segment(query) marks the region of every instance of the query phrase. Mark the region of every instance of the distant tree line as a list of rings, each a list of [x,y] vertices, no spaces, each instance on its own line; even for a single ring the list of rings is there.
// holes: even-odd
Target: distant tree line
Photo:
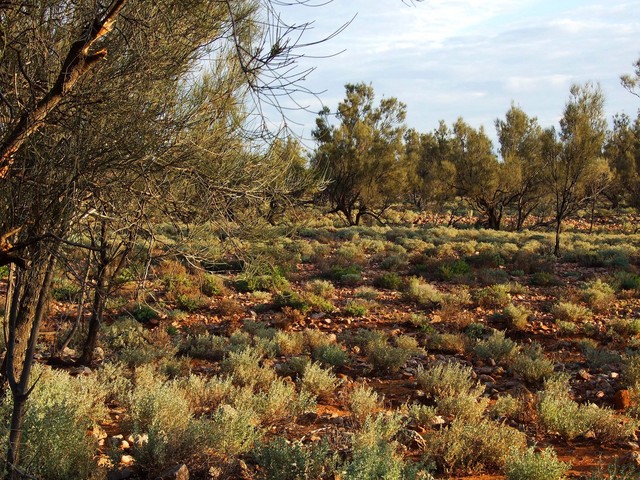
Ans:
[[[514,104],[495,124],[499,146],[495,148],[483,127],[476,129],[460,118],[449,127],[442,121],[432,132],[422,133],[405,127],[406,105],[395,98],[384,98],[376,104],[372,85],[360,83],[346,85],[346,96],[333,113],[326,106],[319,114],[313,134],[317,146],[311,157],[310,167],[318,177],[324,178],[329,184],[318,195],[318,199],[329,205],[329,211],[341,214],[349,225],[356,225],[366,215],[378,218],[391,206],[409,204],[419,211],[427,209],[441,211],[458,203],[477,211],[479,225],[492,229],[504,228],[506,215],[513,221],[509,225],[516,230],[537,227],[553,228],[556,233],[556,255],[559,251],[559,237],[565,220],[580,210],[588,209],[592,217],[598,204],[616,209],[622,205],[640,207],[640,113],[634,120],[625,114],[615,115],[609,126],[604,111],[604,96],[599,86],[592,83],[572,86],[558,127],[541,127],[536,119]],[[633,77],[625,76],[622,83],[634,93],[636,86]]]

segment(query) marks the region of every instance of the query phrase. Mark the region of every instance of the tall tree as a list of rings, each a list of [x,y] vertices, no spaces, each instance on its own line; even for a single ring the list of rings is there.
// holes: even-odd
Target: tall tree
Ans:
[[[554,255],[560,256],[560,236],[564,220],[587,202],[596,192],[586,188],[590,173],[594,170],[597,160],[601,156],[607,124],[604,114],[604,97],[599,86],[589,83],[582,85],[573,85],[570,90],[570,96],[561,119],[559,136],[549,130],[546,141],[545,154],[548,161],[548,184],[553,200],[555,232],[555,240]]]
[[[335,114],[338,124],[333,126],[329,119],[331,113],[327,106],[321,111],[316,121],[316,128],[312,134],[318,145],[312,159],[312,166],[315,172],[329,182],[322,196],[331,203],[332,212],[341,213],[350,225],[358,224],[363,215],[372,215],[376,218],[400,198],[400,187],[404,181],[401,161],[403,150],[402,139],[405,129],[406,106],[394,98],[383,98],[376,107],[373,86],[362,83],[345,85],[346,97],[339,105]]]
[[[482,127],[478,129],[474,129],[461,118],[452,126],[453,136],[451,160],[455,167],[456,174],[453,180],[456,191],[481,213],[481,222],[491,229],[500,229],[505,207],[511,202],[514,196],[510,188],[509,180],[505,174],[504,169],[493,152],[491,141]]]
[[[514,198],[513,202],[516,212],[516,227],[518,231],[522,229],[526,220],[540,205],[545,194],[543,177],[539,173],[544,170],[543,158],[541,154],[542,146],[542,129],[538,124],[536,118],[531,118],[520,108],[513,105],[506,113],[504,121],[498,118],[495,122],[503,165],[506,175],[510,181],[510,189],[513,193]]]

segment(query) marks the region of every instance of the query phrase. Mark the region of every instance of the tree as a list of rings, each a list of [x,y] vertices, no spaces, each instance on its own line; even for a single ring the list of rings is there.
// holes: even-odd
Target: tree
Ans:
[[[330,110],[326,107],[320,112],[316,122],[316,129],[311,133],[318,145],[312,159],[312,169],[329,183],[321,195],[331,203],[332,212],[341,213],[350,225],[357,225],[364,214],[377,217],[399,199],[400,186],[403,182],[403,171],[401,162],[403,150],[402,139],[405,129],[406,106],[394,98],[383,98],[376,107],[373,86],[362,83],[345,85],[346,97],[339,105],[335,114],[339,125],[332,125],[329,120]]]
[[[482,127],[477,130],[470,126],[461,118],[456,121],[452,129],[453,133],[451,159],[456,173],[452,185],[460,196],[465,197],[469,203],[480,211],[483,223],[489,228],[499,230],[501,223],[504,209],[512,200],[514,196],[510,189],[509,180],[505,174],[503,166],[498,161],[492,150],[492,143]]]
[[[451,160],[451,146],[452,142],[450,132],[444,121],[440,121],[438,128],[432,132],[421,134],[414,130],[409,130],[405,135],[405,160],[407,171],[407,185],[410,201],[420,210],[430,203],[435,204],[434,209],[440,212],[445,202],[454,198],[456,193],[450,188],[450,180],[455,174],[455,168]]]
[[[612,131],[608,131],[604,149],[604,154],[613,172],[612,186],[604,192],[615,208],[623,199],[636,208],[640,207],[640,114],[633,123],[627,114],[614,115]]]
[[[597,160],[601,155],[607,125],[604,115],[604,98],[599,86],[588,83],[582,85],[573,85],[570,90],[570,97],[565,107],[563,116],[560,121],[560,131],[558,136],[553,130],[547,131],[543,153],[548,163],[548,186],[553,199],[555,234],[554,255],[560,256],[560,236],[564,220],[587,202],[596,192],[586,188],[590,173],[594,171]]]
[[[538,124],[536,118],[531,118],[520,108],[512,105],[506,114],[504,120],[497,119],[495,123],[499,142],[504,171],[509,180],[510,189],[513,193],[513,201],[516,211],[516,228],[519,232],[523,227],[526,220],[541,204],[545,195],[543,178],[539,173],[545,169],[542,156],[542,129]]]
[[[18,478],[20,466],[21,422],[28,397],[32,361],[54,269],[62,244],[80,244],[69,235],[89,215],[120,215],[128,202],[115,201],[134,197],[142,202],[161,198],[159,187],[168,179],[182,176],[213,179],[217,174],[208,162],[242,156],[232,150],[242,132],[244,113],[231,107],[241,105],[247,92],[290,92],[297,77],[291,71],[296,43],[288,38],[307,28],[265,24],[264,9],[270,10],[272,2],[199,0],[111,1],[106,6],[92,1],[38,0],[32,2],[2,3],[0,26],[3,42],[0,48],[0,173],[3,244],[2,260],[13,265],[6,314],[9,334],[3,372],[8,381],[14,402],[7,460],[9,478]],[[205,69],[205,59],[211,64],[212,76],[204,88],[196,88],[200,101],[187,102],[201,70]],[[103,251],[110,245],[109,224],[101,221],[97,245],[81,245]],[[95,287],[95,314],[106,297],[102,287]],[[206,133],[209,142],[201,146],[194,141]],[[271,74],[267,85],[260,82],[260,74]],[[99,268],[106,266],[108,257],[102,258]]]
[[[627,89],[631,93],[636,96],[640,97],[640,57],[634,64],[635,69],[634,74],[625,74],[620,77],[623,87]]]

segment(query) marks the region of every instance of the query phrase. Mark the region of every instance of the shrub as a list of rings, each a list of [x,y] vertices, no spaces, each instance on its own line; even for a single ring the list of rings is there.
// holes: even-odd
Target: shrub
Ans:
[[[367,300],[375,300],[379,297],[379,293],[376,289],[369,287],[363,286],[356,289],[355,293],[355,297]]]
[[[76,300],[79,296],[81,289],[78,285],[68,280],[64,279],[57,279],[51,289],[51,294],[53,298],[59,301],[72,302]]]
[[[548,447],[537,454],[532,446],[524,452],[519,451],[513,452],[507,461],[505,471],[507,480],[562,480],[570,466],[567,464],[558,460],[555,451]]]
[[[135,320],[143,324],[160,317],[157,311],[148,305],[140,303],[137,303],[129,312]]]
[[[611,286],[599,279],[587,284],[582,292],[581,299],[595,311],[600,312],[607,310],[615,300],[615,295],[614,290]]]
[[[510,290],[510,286],[506,284],[500,284],[498,285],[494,285],[477,290],[474,295],[474,298],[478,305],[484,308],[503,308],[510,304],[511,300]]]
[[[510,452],[524,450],[526,446],[526,438],[525,434],[513,428],[487,420],[470,422],[465,419],[455,419],[450,426],[441,430],[431,437],[432,441],[427,447],[427,457],[434,460],[438,466],[448,472],[458,472],[473,473],[489,469],[502,469],[505,465]]]
[[[368,386],[359,385],[353,389],[349,397],[348,404],[349,409],[353,417],[358,424],[363,424],[368,417],[374,414],[379,407],[380,398],[376,392]]]
[[[201,309],[207,306],[209,302],[207,297],[199,293],[190,293],[186,292],[176,294],[176,303],[178,308],[189,312],[193,312]]]
[[[404,336],[396,338],[396,346],[390,345],[386,339],[382,340],[375,340],[368,342],[365,349],[368,361],[372,364],[374,370],[385,372],[390,371],[395,372],[402,368],[411,357],[420,351],[414,338]]]
[[[317,361],[326,366],[338,368],[343,366],[346,362],[348,358],[348,354],[337,344],[327,344],[325,345],[320,345],[313,350],[312,354],[312,358]]]
[[[636,387],[640,386],[640,354],[636,354],[628,356],[625,360],[623,371],[623,378],[626,385],[630,387]]]
[[[399,290],[401,287],[403,282],[401,277],[397,273],[393,272],[390,272],[382,274],[374,279],[374,284],[376,287],[391,290]]]
[[[273,302],[275,307],[282,309],[282,308],[287,307],[304,312],[308,311],[309,307],[308,305],[302,296],[296,292],[290,290],[286,290],[282,292],[275,295]]]
[[[509,274],[505,270],[499,269],[482,269],[478,272],[477,279],[480,284],[489,286],[499,284],[504,284],[508,283],[510,279]]]
[[[535,286],[556,286],[561,284],[558,278],[552,274],[548,272],[535,272],[530,279],[530,283]]]
[[[88,478],[97,468],[94,457],[97,446],[96,439],[87,434],[87,430],[105,419],[107,414],[104,404],[106,393],[94,377],[71,377],[68,373],[34,365],[33,377],[39,379],[27,402],[23,425],[23,430],[21,456],[22,464],[28,467],[28,473],[38,477],[54,480],[65,480],[71,478]],[[6,395],[0,405],[1,424],[0,437],[5,444],[8,440],[12,403],[11,395]]]
[[[349,300],[344,308],[344,313],[350,316],[361,317],[365,316],[368,312],[371,304],[367,301],[361,300],[355,299],[357,300]]]
[[[458,333],[438,333],[430,336],[428,342],[428,349],[448,353],[463,353],[467,350],[468,340],[465,335]]]
[[[640,275],[633,273],[624,271],[620,271],[615,274],[613,283],[616,288],[621,291],[640,290]]]
[[[446,281],[452,281],[457,280],[471,273],[472,270],[470,265],[466,261],[461,259],[456,260],[448,261],[443,262],[438,268],[437,272],[440,279]]]
[[[415,377],[419,388],[423,390],[428,397],[436,398],[453,397],[468,393],[472,393],[477,396],[480,396],[484,390],[484,387],[479,385],[472,377],[474,371],[469,367],[464,366],[457,363],[437,363],[430,366],[426,369],[419,367]]]
[[[534,343],[525,347],[521,353],[516,356],[512,365],[512,370],[529,382],[535,383],[544,380],[552,375],[554,370],[554,364],[545,356],[540,344]]]
[[[551,312],[556,319],[563,321],[568,321],[572,322],[585,321],[591,319],[592,315],[591,311],[587,308],[570,302],[560,302],[553,306]]]
[[[595,369],[600,368],[606,365],[614,365],[620,363],[622,359],[618,353],[607,349],[599,348],[595,342],[586,339],[581,341],[579,345],[590,367]]]
[[[263,355],[253,348],[246,348],[238,352],[231,351],[228,357],[221,363],[222,370],[230,374],[233,380],[234,384],[253,386],[256,388],[267,388],[271,382],[275,379],[275,372],[271,369],[259,366]]]
[[[337,453],[333,452],[326,441],[306,446],[296,442],[290,443],[280,436],[268,443],[256,446],[252,452],[253,459],[260,468],[257,478],[262,478],[272,480],[296,480],[301,478],[326,479],[332,478],[334,472],[337,468],[339,461]]]
[[[299,355],[303,353],[305,346],[304,335],[300,332],[288,332],[278,331],[275,335],[274,339],[278,347],[279,353],[282,355]]]
[[[495,403],[491,406],[489,411],[491,418],[497,419],[506,418],[515,418],[518,413],[521,409],[521,402],[517,399],[510,395],[501,395],[496,399]]]
[[[301,387],[302,391],[306,391],[311,393],[323,400],[329,399],[333,394],[335,390],[342,382],[329,370],[323,369],[319,363],[312,362],[308,364],[304,370],[301,380]]]
[[[505,332],[501,331],[495,331],[489,338],[480,341],[476,344],[475,351],[476,356],[483,360],[492,359],[498,362],[506,361],[513,357],[519,350],[519,346],[513,341],[505,337]]]
[[[512,304],[508,304],[502,311],[502,316],[508,324],[510,328],[521,331],[525,329],[528,324],[528,319],[531,313],[526,307],[522,306],[519,307]]]
[[[306,284],[306,289],[310,292],[325,299],[331,299],[335,293],[335,287],[330,281],[318,279],[314,279]]]
[[[442,293],[440,292],[433,286],[416,277],[413,277],[409,279],[406,291],[406,297],[411,301],[415,302],[421,306],[429,308],[433,308],[439,306],[442,301],[443,297]]]
[[[213,335],[207,332],[207,333],[195,335],[189,335],[181,344],[179,348],[180,353],[195,358],[200,358],[214,360],[221,360],[223,357],[228,345],[228,339],[220,336]]]
[[[222,278],[217,275],[209,273],[206,273],[201,277],[200,290],[204,295],[210,296],[208,297],[222,295],[225,291],[224,282]]]

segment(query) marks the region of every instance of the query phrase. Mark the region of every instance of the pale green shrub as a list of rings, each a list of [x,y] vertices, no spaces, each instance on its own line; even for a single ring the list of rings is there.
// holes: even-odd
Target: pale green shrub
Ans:
[[[492,359],[498,362],[502,362],[507,361],[515,356],[518,352],[520,347],[513,341],[505,337],[505,332],[501,331],[494,331],[490,337],[477,343],[475,349],[475,354],[481,359]]]
[[[318,363],[314,362],[308,364],[304,371],[300,382],[301,384],[301,391],[306,391],[314,395],[323,400],[326,400],[331,397],[336,389],[343,381],[339,379],[329,370],[323,369]]]
[[[555,451],[551,448],[547,448],[538,453],[531,447],[524,452],[516,451],[508,458],[505,471],[507,480],[561,480],[565,478],[565,474],[571,466],[557,459]]]

